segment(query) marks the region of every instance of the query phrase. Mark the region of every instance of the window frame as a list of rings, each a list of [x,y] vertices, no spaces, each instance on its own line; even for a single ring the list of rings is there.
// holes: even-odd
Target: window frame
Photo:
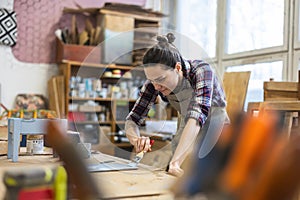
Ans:
[[[282,76],[283,81],[286,80],[286,75],[288,72],[287,68],[288,64],[288,62],[287,55],[281,54],[276,54],[274,55],[262,55],[254,57],[250,57],[245,59],[243,58],[232,60],[227,60],[222,62],[222,66],[224,67],[224,72],[225,72],[227,68],[232,66],[232,67],[236,66],[252,64],[257,64],[270,62],[283,61]],[[300,57],[300,54],[299,55]]]
[[[290,0],[284,0],[284,26],[283,31],[284,29],[283,38],[283,45],[254,50],[247,51],[236,53],[228,54],[225,52],[226,46],[228,39],[228,30],[226,29],[226,25],[227,9],[229,5],[227,0],[221,1],[223,0],[217,2],[224,5],[221,6],[225,8],[224,10],[220,10],[220,13],[224,13],[223,14],[222,18],[221,18],[224,29],[220,34],[222,34],[221,38],[223,38],[224,42],[224,44],[222,50],[222,59],[225,60],[247,57],[252,56],[259,56],[263,54],[271,54],[275,53],[284,52],[288,50],[288,45],[289,25],[289,14],[288,16],[290,4],[289,3]]]
[[[300,27],[299,24],[300,23],[299,16],[300,10],[299,12],[300,8],[299,10],[300,3],[299,0],[295,0],[294,7],[295,8],[294,11],[295,15],[294,20],[293,26],[294,24],[294,41],[293,39],[294,45],[294,49],[296,50],[300,49],[300,45],[299,28]]]
[[[300,16],[300,0],[284,0],[284,10],[283,41],[283,45],[259,49],[229,54],[225,52],[226,48],[228,34],[226,28],[226,23],[227,11],[229,0],[218,0],[217,3],[216,37],[216,48],[215,57],[210,58],[212,63],[214,63],[220,76],[222,77],[228,66],[236,66],[244,64],[255,64],[267,62],[279,61],[283,61],[282,74],[282,81],[298,81],[298,66],[300,63],[300,38],[298,38],[300,23],[299,14]],[[181,9],[177,7],[176,10]],[[174,0],[179,1],[181,0]]]

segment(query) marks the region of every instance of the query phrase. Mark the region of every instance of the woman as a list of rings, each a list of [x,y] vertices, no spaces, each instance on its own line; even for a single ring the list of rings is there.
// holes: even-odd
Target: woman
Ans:
[[[137,152],[151,150],[150,141],[148,137],[140,136],[138,127],[141,125],[149,110],[159,95],[168,100],[171,106],[179,112],[180,120],[179,126],[175,136],[172,140],[172,145],[173,155],[168,167],[168,172],[177,176],[181,176],[183,172],[181,165],[194,146],[195,142],[204,136],[209,131],[211,127],[221,126],[229,120],[225,109],[226,105],[225,95],[220,82],[210,65],[201,60],[196,60],[192,61],[183,59],[180,53],[173,44],[175,37],[171,32],[164,36],[157,36],[158,43],[148,49],[143,58],[144,70],[147,80],[140,91],[140,95],[133,108],[127,117],[125,127],[126,135],[130,142],[135,148]],[[212,116],[217,116],[213,126],[212,123],[207,123],[207,121],[212,121]]]

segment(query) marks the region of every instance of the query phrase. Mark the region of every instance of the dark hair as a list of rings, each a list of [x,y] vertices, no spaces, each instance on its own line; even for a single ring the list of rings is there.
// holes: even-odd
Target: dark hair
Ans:
[[[175,37],[173,33],[169,33],[166,35],[158,35],[156,38],[158,42],[158,43],[153,46],[149,49],[146,52],[143,58],[143,63],[146,67],[148,66],[152,66],[149,64],[162,64],[166,66],[166,67],[175,68],[176,62],[180,62],[183,67],[185,66],[184,61],[180,53],[173,43],[175,39]]]

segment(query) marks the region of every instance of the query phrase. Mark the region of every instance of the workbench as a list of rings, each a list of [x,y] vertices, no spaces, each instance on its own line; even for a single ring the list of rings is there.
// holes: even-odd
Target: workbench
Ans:
[[[162,169],[157,168],[139,163],[138,169],[136,170],[119,171],[101,172],[95,172],[91,173],[95,180],[99,188],[103,193],[104,199],[143,199],[157,199],[161,200],[170,199],[175,199],[169,189],[177,180],[175,177],[168,174]],[[14,167],[24,167],[22,168],[33,166],[53,166],[61,164],[58,158],[54,158],[51,154],[47,155],[20,155],[18,162],[13,162],[5,156],[0,156],[0,178],[2,181],[3,173],[6,169],[10,169]],[[123,159],[98,152],[93,152],[90,158],[85,160],[88,162],[97,162],[114,161],[124,163],[128,163],[128,160]],[[3,199],[6,188],[1,180],[0,187],[0,199]]]

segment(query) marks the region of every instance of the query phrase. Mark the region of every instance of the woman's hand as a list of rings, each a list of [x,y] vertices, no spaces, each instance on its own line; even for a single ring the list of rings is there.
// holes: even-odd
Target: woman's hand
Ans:
[[[137,137],[136,139],[135,146],[134,144],[137,153],[141,152],[142,151],[146,152],[151,151],[150,137],[149,139],[149,137],[141,136],[142,137]]]
[[[179,163],[176,161],[171,161],[169,164],[168,174],[169,172],[170,174],[175,176],[180,177],[184,174],[184,170],[181,169]]]

